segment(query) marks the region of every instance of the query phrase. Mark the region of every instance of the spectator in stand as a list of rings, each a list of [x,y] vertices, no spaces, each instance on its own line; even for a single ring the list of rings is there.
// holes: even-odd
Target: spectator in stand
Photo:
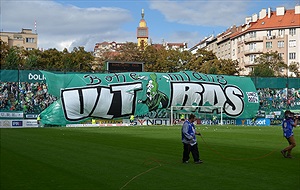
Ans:
[[[272,111],[276,110],[280,111],[284,108],[288,108],[290,109],[296,107],[294,106],[300,107],[300,100],[299,93],[300,89],[293,89],[295,88],[289,89],[272,89],[267,88],[263,89],[258,89],[258,94],[260,101],[260,110],[268,111]]]
[[[39,83],[37,82],[33,83],[23,82],[19,83],[15,82],[0,82],[0,111],[7,111],[9,110],[14,111],[23,111],[27,113],[39,113],[53,102],[57,99],[47,93],[47,85],[43,83]]]

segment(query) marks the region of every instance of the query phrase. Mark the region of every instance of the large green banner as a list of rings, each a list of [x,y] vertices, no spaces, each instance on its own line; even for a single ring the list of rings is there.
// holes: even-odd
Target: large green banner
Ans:
[[[30,82],[32,83],[37,82],[44,82],[45,80],[45,76],[38,70],[0,70],[0,82]]]
[[[225,117],[236,118],[251,118],[255,116],[259,106],[258,96],[254,85],[251,79],[247,77],[216,75],[210,75],[189,71],[184,71],[176,73],[163,73],[141,72],[116,73],[98,74],[94,73],[88,74],[58,74],[42,71],[45,76],[49,93],[60,98],[41,113],[42,121],[44,124],[63,125],[70,123],[76,123],[91,118],[111,119],[122,118],[127,118],[132,114],[139,117],[165,117],[170,114],[171,106],[191,106],[175,109],[175,112],[211,112],[215,111],[219,114],[221,110],[207,109],[202,109],[194,106],[217,106],[221,107],[223,113]]]

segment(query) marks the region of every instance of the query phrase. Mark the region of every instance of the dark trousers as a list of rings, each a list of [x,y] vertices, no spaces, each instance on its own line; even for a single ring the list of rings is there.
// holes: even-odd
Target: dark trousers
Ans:
[[[188,161],[190,157],[189,158],[190,151],[192,154],[193,158],[195,162],[200,160],[199,157],[198,144],[196,144],[192,146],[189,144],[187,144],[183,143],[183,156],[182,160],[183,162]]]

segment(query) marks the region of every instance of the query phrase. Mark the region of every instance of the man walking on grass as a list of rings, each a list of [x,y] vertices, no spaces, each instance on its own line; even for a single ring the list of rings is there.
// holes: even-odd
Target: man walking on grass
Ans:
[[[194,124],[194,122],[196,119],[195,115],[193,114],[191,114],[188,120],[184,121],[181,132],[182,134],[183,152],[182,162],[184,163],[188,163],[190,153],[191,151],[194,161],[194,163],[198,164],[203,163],[203,162],[204,161],[200,160],[196,135],[202,135],[198,132],[196,132]]]

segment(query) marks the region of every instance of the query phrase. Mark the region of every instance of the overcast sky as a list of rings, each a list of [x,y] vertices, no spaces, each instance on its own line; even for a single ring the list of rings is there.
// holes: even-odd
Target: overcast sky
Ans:
[[[66,48],[71,52],[73,47],[84,46],[86,51],[93,51],[94,45],[100,42],[106,41],[110,42],[114,41],[119,42],[137,42],[136,37],[136,29],[141,18],[141,10],[145,9],[145,18],[149,31],[149,37],[153,43],[172,42],[187,42],[189,48],[197,43],[207,36],[213,34],[217,35],[233,25],[240,25],[244,23],[246,17],[258,13],[262,8],[276,10],[276,7],[283,6],[287,9],[294,9],[296,4],[300,4],[300,0],[180,0],[133,0],[129,1],[125,0],[63,0],[1,0],[1,18],[0,23],[2,32],[20,32],[22,28],[28,28],[38,33],[38,47],[44,49],[55,48],[59,50]]]

